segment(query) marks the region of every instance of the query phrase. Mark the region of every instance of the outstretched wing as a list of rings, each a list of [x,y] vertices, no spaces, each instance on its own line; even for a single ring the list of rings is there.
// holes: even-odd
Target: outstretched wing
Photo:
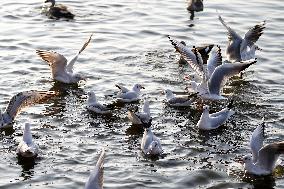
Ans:
[[[50,51],[40,50],[36,50],[36,52],[42,59],[48,63],[51,69],[52,74],[53,78],[58,75],[61,75],[66,72],[67,59],[62,55],[56,52]]]
[[[263,147],[264,135],[264,130],[265,128],[264,119],[263,122],[259,125],[258,126],[254,131],[250,139],[250,147],[252,151],[253,159],[254,164],[256,161],[257,163],[258,158],[258,154],[259,150]]]
[[[244,39],[246,42],[248,46],[252,46],[259,38],[263,33],[263,31],[265,27],[266,22],[265,21],[261,22],[262,23],[256,25],[249,30],[245,35]]]
[[[223,26],[227,29],[228,39],[230,41],[236,40],[240,40],[241,42],[242,38],[242,37],[237,34],[232,28],[228,26],[226,22],[224,21],[220,15],[219,14],[219,19]]]
[[[68,72],[73,73],[73,69],[74,65],[78,58],[79,54],[81,54],[81,52],[83,52],[90,42],[92,38],[93,34],[91,34],[87,41],[86,41],[82,47],[77,54],[73,57],[69,63],[68,63],[66,68]]]
[[[220,46],[216,45],[218,46],[212,50],[209,56],[209,59],[207,65],[208,79],[210,78],[216,67],[222,64],[222,59],[221,50]]]
[[[105,151],[103,148],[102,151],[96,165],[94,170],[92,171],[91,172],[88,180],[85,185],[85,189],[102,189],[103,187],[103,168],[105,156]]]
[[[5,111],[5,113],[9,116],[12,121],[20,111],[25,107],[39,103],[55,95],[56,93],[53,91],[40,91],[33,90],[29,91],[21,92],[16,95],[12,97]]]
[[[225,83],[227,79],[239,73],[247,68],[251,65],[257,62],[256,61],[254,58],[253,60],[251,60],[241,63],[240,62],[232,64],[231,63],[223,64],[217,67],[214,71],[208,82],[208,87],[210,94],[219,95],[220,95],[220,90],[223,82],[224,83]]]
[[[188,63],[193,70],[202,78],[206,75],[205,74],[203,66],[203,61],[200,54],[196,48],[193,49],[193,52],[183,44],[174,39],[172,39],[169,35],[168,37],[171,43],[174,47]]]
[[[279,156],[279,155],[284,153],[284,142],[279,142],[275,143],[269,144],[261,148],[259,152],[257,164],[263,168],[267,170],[271,171],[274,169],[275,165],[276,162]]]

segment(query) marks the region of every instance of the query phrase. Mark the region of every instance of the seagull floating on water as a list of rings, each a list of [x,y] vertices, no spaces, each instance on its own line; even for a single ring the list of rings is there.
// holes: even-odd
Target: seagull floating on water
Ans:
[[[52,78],[57,81],[69,84],[78,82],[85,79],[81,75],[74,73],[73,72],[73,68],[74,64],[78,58],[79,54],[81,54],[88,45],[90,42],[93,34],[91,34],[91,35],[87,41],[85,42],[83,46],[75,56],[67,64],[67,59],[62,55],[56,52],[50,51],[40,50],[36,50],[36,53],[45,61],[49,64],[51,70]]]
[[[67,7],[63,5],[59,5],[55,6],[55,0],[46,0],[45,3],[46,3],[50,2],[51,4],[46,14],[47,14],[48,17],[52,19],[61,19],[59,18],[73,19],[75,15],[70,12],[67,8]]]
[[[19,144],[17,150],[17,154],[22,157],[27,158],[33,158],[37,157],[39,149],[38,145],[35,144],[32,139],[32,136],[30,128],[30,123],[26,123],[25,126],[22,140]]]
[[[116,84],[115,86],[119,88],[120,89],[120,93],[117,96],[119,101],[126,102],[134,102],[139,100],[140,92],[141,89],[145,89],[142,85],[138,84],[135,84],[132,89],[133,90],[130,90],[123,86]]]
[[[87,109],[96,113],[101,114],[109,114],[112,112],[104,105],[99,103],[97,100],[95,93],[92,91],[87,93],[88,97],[87,104]]]
[[[21,111],[24,108],[34,104],[39,103],[55,95],[56,93],[53,91],[42,91],[30,90],[32,91],[27,91],[21,92],[17,94],[11,98],[7,107],[3,114],[0,109],[0,128],[6,127],[7,126],[13,122],[15,118]]]
[[[188,48],[181,43],[175,40],[168,36],[170,41],[175,48],[184,58],[195,72],[199,75],[202,80],[203,81],[199,84],[194,81],[190,82],[191,87],[193,88],[195,92],[198,92],[201,97],[205,99],[217,100],[226,99],[226,97],[223,97],[220,93],[224,83],[226,83],[227,79],[233,76],[238,74],[253,64],[256,63],[256,59],[252,59],[247,61],[235,63],[233,64],[229,63],[225,64],[222,64],[222,60],[221,51],[220,47],[218,46],[211,51],[207,64],[207,70],[203,65],[203,61],[201,56],[197,49],[193,52]]]
[[[258,175],[268,175],[272,174],[273,171],[276,166],[279,156],[284,153],[284,142],[277,142],[263,146],[264,136],[264,130],[265,126],[264,119],[262,119],[262,123],[255,129],[250,139],[250,147],[252,152],[252,156],[248,155],[244,156],[243,160],[245,169],[245,171],[251,174]]]
[[[145,99],[144,104],[142,109],[144,110],[142,112],[138,112],[138,107],[136,106],[134,111],[130,110],[128,110],[128,117],[132,124],[137,125],[151,125],[152,120],[150,112],[149,103],[149,101]]]
[[[150,127],[149,128],[145,128],[143,135],[143,136],[141,144],[141,148],[145,155],[153,156],[157,156],[162,154],[163,150],[159,139],[155,136]]]
[[[206,104],[203,108],[203,112],[197,124],[198,128],[204,130],[212,130],[217,128],[226,122],[235,112],[231,110],[232,106],[232,102],[230,102],[230,104],[225,108],[220,111],[215,113],[209,114],[209,106],[207,105]]]
[[[198,93],[195,93],[188,96],[176,96],[170,89],[166,89],[164,92],[166,96],[167,101],[170,106],[179,107],[183,107],[192,106],[194,101],[196,98]]]
[[[243,38],[239,35],[231,28],[227,25],[227,23],[223,20],[221,16],[219,16],[219,19],[223,26],[227,29],[228,33],[228,37],[229,43],[226,50],[226,54],[229,61],[236,62],[247,60],[254,58],[255,58],[255,51],[258,50],[262,50],[256,45],[255,44],[259,38],[263,33],[264,27],[265,29],[265,24],[266,22],[264,21],[259,24],[258,24],[253,27],[245,34],[244,38]]]
[[[105,156],[105,151],[103,148],[99,158],[93,171],[91,171],[90,175],[88,179],[88,180],[85,185],[85,189],[103,189],[103,181],[104,183],[103,174],[103,168]]]

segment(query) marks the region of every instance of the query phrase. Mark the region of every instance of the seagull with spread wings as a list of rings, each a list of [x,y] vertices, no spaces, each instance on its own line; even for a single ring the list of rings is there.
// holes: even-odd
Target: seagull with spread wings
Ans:
[[[15,118],[21,111],[24,108],[34,104],[39,103],[55,95],[56,93],[53,91],[42,91],[30,90],[32,91],[27,91],[21,92],[12,97],[4,113],[1,113],[1,109],[0,112],[0,128],[8,126],[9,124],[13,122]]]
[[[248,60],[254,58],[255,58],[255,54],[256,50],[262,50],[256,45],[255,44],[259,38],[263,33],[264,27],[265,29],[265,24],[266,22],[264,21],[258,24],[253,27],[245,34],[244,38],[243,38],[238,34],[230,27],[227,24],[222,18],[223,17],[219,16],[219,19],[223,26],[227,29],[228,37],[228,45],[226,50],[226,54],[229,61],[236,62]]]
[[[201,56],[197,49],[193,51],[178,41],[168,36],[171,43],[175,48],[177,52],[179,52],[188,63],[190,66],[197,74],[203,80],[199,84],[194,81],[190,82],[191,87],[193,88],[195,92],[198,92],[200,97],[204,99],[219,100],[227,98],[220,94],[224,84],[229,78],[240,73],[251,65],[256,63],[256,59],[252,59],[247,61],[235,63],[233,64],[229,63],[225,64],[222,64],[222,59],[221,50],[219,46],[213,48],[211,52],[207,63],[207,67],[203,66],[203,61]]]
[[[252,153],[252,155],[246,155],[243,159],[245,171],[251,174],[258,175],[268,175],[272,174],[273,171],[277,164],[279,156],[284,153],[284,142],[277,142],[269,144],[263,146],[264,136],[264,132],[265,126],[264,119],[262,119],[262,123],[255,129],[250,139],[250,146]]]
[[[73,73],[74,65],[74,64],[78,58],[79,54],[81,54],[91,41],[93,33],[88,39],[84,44],[83,46],[75,56],[67,63],[67,59],[62,55],[56,52],[52,51],[40,50],[36,50],[36,52],[42,59],[48,63],[51,69],[52,78],[57,81],[69,84],[79,82],[80,80],[84,80],[85,78],[80,75],[76,73]]]

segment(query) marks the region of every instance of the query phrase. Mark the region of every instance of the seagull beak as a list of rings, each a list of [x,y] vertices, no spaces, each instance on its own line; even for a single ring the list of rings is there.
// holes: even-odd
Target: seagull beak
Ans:
[[[43,3],[46,3],[50,1],[47,0]]]
[[[143,86],[141,86],[141,89],[145,89],[145,87]]]

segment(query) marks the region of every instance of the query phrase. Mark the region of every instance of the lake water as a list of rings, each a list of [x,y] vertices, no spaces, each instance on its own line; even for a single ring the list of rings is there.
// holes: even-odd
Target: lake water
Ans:
[[[251,133],[264,116],[267,123],[265,143],[284,140],[284,92],[283,88],[284,60],[284,20],[283,15],[284,5],[281,0],[264,1],[260,0],[213,0],[204,2],[205,11],[196,13],[192,21],[186,9],[186,0],[111,0],[59,1],[69,7],[76,16],[75,21],[51,20],[41,13],[43,2],[33,0],[27,1],[3,0],[0,9],[1,14],[0,57],[1,72],[0,89],[0,102],[2,112],[12,96],[21,91],[34,89],[41,90],[54,90],[61,91],[60,95],[43,104],[28,108],[18,116],[13,125],[13,129],[4,129],[0,135],[0,188],[11,189],[19,188],[74,189],[83,188],[91,170],[95,165],[102,147],[107,147],[104,174],[105,182],[104,187],[117,189],[150,188],[176,189],[191,188],[284,188],[283,174],[275,178],[257,179],[244,179],[242,169],[238,167],[230,169],[241,157],[249,152],[248,144]],[[242,36],[251,27],[263,20],[267,21],[267,27],[257,43],[264,50],[257,53],[258,62],[245,72],[243,79],[231,79],[224,91],[228,95],[234,95],[236,113],[224,127],[212,132],[201,132],[195,127],[202,110],[170,108],[166,105],[161,91],[166,88],[179,92],[184,91],[187,82],[183,80],[184,74],[191,74],[189,67],[180,67],[176,64],[178,57],[166,36],[170,35],[177,39],[186,41],[188,45],[207,43],[219,44],[224,52],[227,41],[226,30],[218,20],[216,10],[221,14],[231,27],[236,29]],[[153,131],[161,140],[164,150],[164,157],[154,160],[144,157],[140,149],[142,134],[136,131],[126,117],[126,113],[131,104],[115,107],[113,116],[109,117],[97,116],[86,111],[85,106],[87,91],[94,90],[100,101],[107,102],[112,101],[112,95],[116,92],[115,83],[131,86],[135,83],[142,83],[146,88],[142,93],[142,98],[149,99],[153,122]],[[89,79],[78,87],[58,86],[51,79],[48,65],[36,55],[35,50],[40,49],[54,50],[70,58],[76,53],[92,32],[94,40],[80,56],[75,69]],[[19,162],[15,152],[22,135],[22,128],[25,121],[32,122],[32,133],[41,150],[39,157],[33,164]],[[226,102],[213,104],[214,109],[218,110],[225,106]]]

